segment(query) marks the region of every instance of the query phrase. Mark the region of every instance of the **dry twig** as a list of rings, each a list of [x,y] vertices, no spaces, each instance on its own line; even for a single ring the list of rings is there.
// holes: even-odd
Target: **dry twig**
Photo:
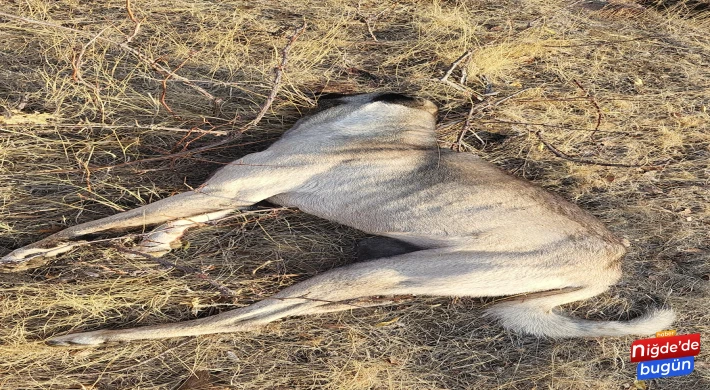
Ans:
[[[50,123],[36,123],[31,126],[38,128],[50,128],[53,130],[35,130],[33,134],[54,133],[56,128],[79,129],[86,128],[109,129],[140,128],[153,131],[165,131],[185,133],[195,133],[206,134],[214,136],[224,136],[229,133],[226,131],[198,129],[200,128],[194,127],[189,129],[151,125],[142,125],[138,124],[130,125],[109,125],[101,123],[62,124]],[[9,128],[17,127],[22,128],[28,126],[23,123],[11,123],[9,124],[2,124],[3,128],[0,131],[3,131],[13,133],[13,131],[8,131]]]
[[[133,13],[132,11],[131,4],[131,0],[126,0],[126,10],[130,20],[135,24],[134,30],[132,34],[128,36],[125,43],[130,43],[138,34],[140,30],[141,24],[136,18]]]
[[[176,74],[170,70],[156,63],[142,53],[132,48],[127,44],[131,41],[127,41],[120,43],[107,38],[96,36],[95,39],[118,47],[122,49],[137,58],[144,63],[150,66],[157,71],[166,75],[170,75],[174,79],[179,81],[190,87],[213,102],[214,105],[222,102],[222,98],[217,98],[203,88],[195,84],[191,80]],[[0,16],[15,20],[21,21],[30,24],[48,27],[58,30],[68,31],[83,36],[92,36],[89,32],[83,31],[76,29],[34,19],[19,16],[2,12],[0,12]]]
[[[165,100],[167,93],[167,82],[170,78],[174,76],[175,72],[176,72],[184,66],[191,57],[187,57],[182,63],[178,65],[179,66],[172,71],[174,72],[169,74],[161,81],[161,89],[160,102],[163,107],[173,116],[179,119],[180,118],[169,106]]]
[[[219,106],[223,103],[223,99],[216,97],[203,88],[195,84],[189,79],[179,75],[167,68],[150,59],[140,52],[132,48],[127,44],[130,42],[119,43],[106,39],[110,43],[117,45],[157,71],[173,79],[177,80],[190,87],[210,100],[215,107]]]
[[[151,161],[157,161],[171,158],[173,159],[190,155],[215,148],[232,142],[240,138],[243,133],[247,131],[260,122],[271,107],[280,89],[284,70],[288,62],[288,56],[293,44],[307,27],[305,19],[303,24],[296,30],[287,43],[281,51],[282,57],[280,64],[275,69],[275,77],[273,82],[271,91],[269,95],[254,119],[236,131],[230,132],[227,137],[221,140],[198,148],[187,150],[158,157],[143,159],[119,164],[122,166],[133,165],[139,163]],[[116,166],[93,168],[96,169],[109,169]],[[238,118],[236,114],[232,122]]]
[[[654,166],[659,166],[667,163],[668,161],[660,163],[652,164],[633,164],[611,163],[580,158],[579,157],[571,156],[561,151],[552,145],[543,138],[540,130],[534,132],[534,133],[547,149],[551,151],[554,155],[560,158],[573,162],[583,164],[591,165],[615,167],[636,168]]]
[[[461,55],[458,59],[454,61],[443,77],[440,78],[440,81],[444,82],[448,81],[448,79],[451,75],[454,70],[464,61],[465,61],[472,55],[472,51],[471,50],[467,50],[464,54]]]
[[[468,96],[475,96],[479,101],[483,101],[483,96],[465,85],[466,80],[468,75],[464,68],[462,71],[462,73],[459,84],[450,80],[449,79],[455,69],[461,65],[461,63],[468,60],[472,54],[472,51],[468,50],[463,54],[455,61],[454,61],[450,67],[442,77],[438,79],[432,79],[432,80],[443,83],[466,94]]]
[[[480,95],[471,89],[467,87],[451,81],[452,80],[431,79],[435,81],[441,82],[451,87],[464,93],[468,96],[476,96],[476,98],[480,98]]]
[[[471,131],[471,126],[473,117],[476,111],[481,112],[488,110],[501,104],[530,89],[526,88],[494,102],[483,105],[471,103],[471,107],[463,126],[457,138],[456,142],[452,145],[452,150],[455,146],[457,152],[463,151],[463,138],[470,130],[481,144],[485,146],[485,142],[480,138],[476,132]],[[488,95],[483,95],[484,99],[490,95],[490,91]]]
[[[369,16],[363,19],[370,35],[373,39],[373,41],[378,42],[378,40],[374,33],[374,25],[381,16],[395,8],[399,4],[396,2],[377,14]],[[359,10],[359,5],[358,8]]]
[[[593,96],[588,92],[586,90],[577,79],[573,79],[573,81],[585,94],[587,99],[592,103],[595,108],[597,112],[597,121],[594,129],[588,137],[592,138],[599,128],[603,117],[602,111],[600,107]]]
[[[96,34],[93,38],[83,45],[79,53],[75,55],[72,61],[72,66],[73,70],[72,75],[73,80],[87,87],[93,93],[92,99],[94,104],[101,114],[102,122],[104,117],[104,113],[103,104],[101,100],[98,87],[84,80],[81,69],[84,55],[89,46],[96,42],[100,37],[109,27],[106,27]]]
[[[463,151],[463,138],[470,130],[474,135],[482,144],[486,144],[475,132],[471,131],[471,125],[472,119],[476,110],[478,106],[472,103],[469,112],[465,121],[463,127],[458,136],[456,142],[452,147],[452,150],[456,145],[456,151],[461,152]]]
[[[73,59],[72,64],[73,70],[72,75],[72,79],[76,82],[81,82],[88,85],[91,88],[96,88],[89,84],[83,79],[82,75],[81,68],[83,57],[88,47],[92,45],[109,27],[106,27],[100,31],[82,47],[80,51]]]
[[[271,106],[280,88],[284,70],[288,61],[288,55],[293,44],[307,27],[305,19],[303,24],[298,28],[281,51],[282,57],[280,64],[275,69],[275,76],[271,91],[267,99],[254,119],[236,131],[232,132],[222,140],[197,148],[163,156],[133,161],[120,164],[122,166],[132,165],[145,162],[179,158],[212,149],[232,142],[240,137],[242,133],[259,123]],[[189,86],[216,104],[222,100],[216,98],[204,89],[196,85],[192,81],[173,72],[150,59],[140,52],[130,47],[127,42],[119,43],[109,39],[96,36],[96,39],[119,47],[160,72],[168,75],[173,79],[180,81]],[[51,23],[0,12],[0,16],[32,24],[44,26],[67,31],[81,35],[87,35],[87,33],[79,30]],[[92,168],[93,169],[111,169],[115,166]],[[236,117],[232,121],[236,121]]]
[[[274,69],[275,73],[275,76],[270,94],[255,118],[237,132],[242,133],[250,128],[260,122],[263,117],[270,108],[274,100],[280,89],[284,70],[288,62],[288,56],[294,43],[307,27],[306,21],[304,20],[301,26],[295,30],[294,34],[289,39],[286,45],[282,48],[281,53],[282,58],[280,64]],[[234,121],[238,118],[235,116]]]

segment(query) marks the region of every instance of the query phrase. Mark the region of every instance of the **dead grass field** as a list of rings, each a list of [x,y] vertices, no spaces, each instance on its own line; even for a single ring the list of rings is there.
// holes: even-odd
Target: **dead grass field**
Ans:
[[[651,306],[670,305],[678,312],[678,333],[702,333],[706,351],[710,341],[710,243],[710,14],[686,16],[680,8],[665,9],[554,0],[448,1],[243,1],[133,0],[133,14],[141,26],[137,33],[123,1],[4,1],[0,13],[0,255],[70,225],[117,213],[196,186],[223,163],[266,147],[313,105],[311,92],[405,91],[434,100],[441,107],[439,132],[442,148],[454,143],[474,101],[472,131],[464,137],[464,148],[583,206],[631,243],[623,280],[604,295],[564,307],[578,317],[628,320]],[[0,275],[0,389],[311,389],[710,389],[710,353],[701,352],[692,375],[635,384],[635,364],[629,363],[630,337],[553,341],[509,333],[480,314],[494,299],[412,298],[393,306],[280,321],[257,333],[219,335],[135,343],[91,349],[49,348],[42,339],[67,332],[163,323],[205,316],[254,302],[311,275],[353,260],[353,244],[363,234],[293,210],[263,209],[190,232],[185,245],[165,258],[171,262],[205,271],[216,282],[236,292],[230,299],[203,279],[141,259],[128,259],[106,242],[80,248],[37,270]],[[281,48],[304,19],[309,25],[292,47],[279,94],[262,121],[229,146],[175,158],[169,154],[213,143],[254,118],[270,91]],[[449,78],[457,87],[437,81],[467,49],[473,53]],[[545,141],[571,158],[556,157],[535,134],[538,130]],[[218,108],[193,87],[199,86],[218,99]],[[616,167],[570,161],[577,160],[642,166]],[[474,94],[493,93],[480,104]],[[459,84],[462,68],[468,75],[464,87]],[[153,63],[183,78],[169,77]],[[129,238],[112,242],[128,246]]]

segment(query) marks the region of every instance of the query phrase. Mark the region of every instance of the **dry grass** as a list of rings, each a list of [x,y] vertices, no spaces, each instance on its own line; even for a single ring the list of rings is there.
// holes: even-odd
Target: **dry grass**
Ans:
[[[7,2],[1,11],[44,23],[31,23],[0,16],[0,138],[1,254],[63,227],[109,215],[197,186],[220,164],[267,146],[311,106],[310,91],[355,92],[398,89],[433,99],[441,106],[440,137],[443,147],[454,142],[469,110],[470,96],[437,80],[464,51],[473,50],[470,60],[451,75],[458,82],[462,68],[469,74],[466,88],[481,94],[486,88],[482,75],[492,84],[491,104],[517,93],[513,98],[474,112],[473,129],[486,145],[470,134],[464,138],[464,147],[585,207],[632,243],[623,281],[602,296],[566,307],[578,317],[630,319],[652,306],[667,304],[678,310],[678,332],[708,334],[709,329],[710,117],[710,19],[703,12],[686,19],[682,9],[610,12],[565,1],[523,0],[453,2],[329,1],[301,0],[296,2],[148,0],[132,4],[141,28],[130,44],[143,60],[120,46],[135,31],[122,2],[25,0]],[[210,375],[203,388],[472,389],[634,389],[635,366],[627,360],[631,338],[551,341],[509,333],[480,315],[490,299],[416,298],[391,307],[284,320],[260,332],[136,343],[85,350],[48,348],[41,340],[67,331],[155,324],[203,316],[251,303],[310,275],[352,260],[352,245],[361,233],[288,209],[241,216],[188,234],[189,245],[168,256],[169,261],[203,269],[238,295],[228,300],[203,280],[164,269],[148,260],[128,260],[109,246],[93,245],[60,257],[49,266],[19,274],[1,274],[0,389],[112,389],[116,388],[175,389],[195,372]],[[266,118],[232,146],[192,156],[129,165],[125,163],[211,143],[253,118],[269,91],[280,49],[288,36],[305,18],[310,26],[293,47],[282,90]],[[653,381],[652,389],[710,388],[710,371],[704,351],[691,376]],[[165,105],[160,102],[165,75],[156,71],[150,61],[171,69],[225,102],[215,113],[212,102],[181,81],[166,80]],[[580,159],[657,167],[626,168],[581,164],[554,157],[533,133],[537,131],[560,151]],[[594,133],[599,113],[584,91],[591,93],[604,117]]]

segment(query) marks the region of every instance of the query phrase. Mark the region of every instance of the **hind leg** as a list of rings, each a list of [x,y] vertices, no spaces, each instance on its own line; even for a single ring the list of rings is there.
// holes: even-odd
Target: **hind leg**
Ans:
[[[562,275],[547,274],[545,278],[539,273],[516,264],[509,256],[486,252],[455,252],[444,249],[431,249],[388,258],[377,259],[331,270],[289,287],[271,297],[249,306],[233,310],[210,317],[191,321],[121,330],[102,330],[56,337],[47,341],[54,345],[95,345],[108,342],[188,336],[249,330],[284,317],[347,309],[343,301],[377,295],[496,296],[562,288],[568,286]]]
[[[570,337],[617,336],[631,334],[646,334],[661,330],[673,321],[673,313],[668,310],[657,311],[651,315],[630,322],[577,320],[551,312],[554,306],[594,296],[604,291],[618,277],[618,270],[592,272],[578,269],[579,265],[559,264],[552,261],[558,257],[543,258],[536,254],[480,251],[459,251],[443,248],[424,250],[393,257],[377,259],[331,270],[289,287],[271,297],[251,305],[214,316],[191,321],[121,330],[102,330],[56,337],[47,341],[54,345],[96,345],[109,342],[201,335],[249,330],[284,317],[347,309],[347,301],[377,295],[420,295],[481,297],[534,293],[493,307],[488,311],[502,320],[505,327],[541,336]]]

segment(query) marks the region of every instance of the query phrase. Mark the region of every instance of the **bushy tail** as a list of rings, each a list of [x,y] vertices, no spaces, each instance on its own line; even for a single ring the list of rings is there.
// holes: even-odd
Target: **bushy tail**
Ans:
[[[496,317],[504,327],[516,331],[555,338],[642,335],[652,335],[658,331],[669,329],[675,318],[674,312],[669,309],[656,309],[643,316],[630,321],[595,321],[571,318],[554,312],[551,308],[558,305],[550,305],[550,296],[546,298],[505,302],[496,305],[487,310],[487,314]]]

